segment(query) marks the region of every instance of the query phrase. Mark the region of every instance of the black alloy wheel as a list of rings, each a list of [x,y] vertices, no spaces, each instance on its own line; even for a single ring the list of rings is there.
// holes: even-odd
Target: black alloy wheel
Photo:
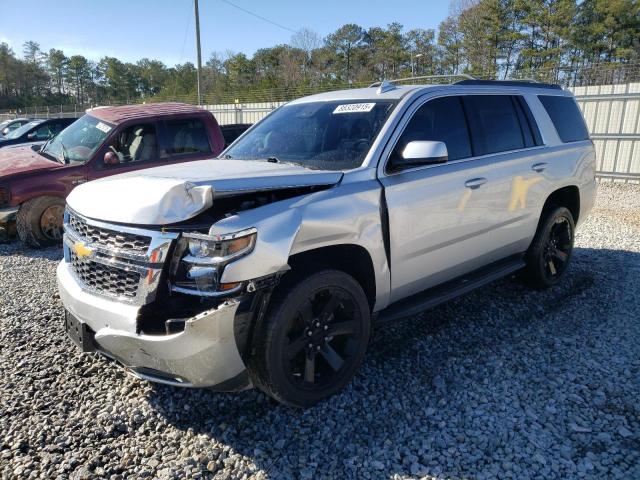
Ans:
[[[300,277],[293,274],[278,286],[256,347],[256,353],[249,362],[249,370],[255,385],[279,401],[296,407],[308,407],[342,389],[351,379],[364,358],[370,335],[370,307],[362,288],[357,281],[347,274],[336,270],[323,270],[305,277]]]
[[[537,288],[547,288],[557,283],[565,273],[569,265],[573,250],[575,226],[573,215],[566,207],[552,207],[543,212],[543,216],[533,241],[525,257],[526,265],[524,272],[525,279],[533,286]]]
[[[546,242],[543,248],[543,254],[541,259],[544,263],[544,269],[549,279],[561,276],[567,268],[569,259],[573,245],[573,234],[572,227],[567,217],[561,216],[556,218],[549,231]]]
[[[328,287],[315,292],[300,305],[296,316],[289,319],[286,354],[283,358],[291,380],[302,388],[312,390],[325,387],[352,361],[357,352],[357,346],[361,328],[354,318],[354,311],[357,307],[354,299],[339,287]]]

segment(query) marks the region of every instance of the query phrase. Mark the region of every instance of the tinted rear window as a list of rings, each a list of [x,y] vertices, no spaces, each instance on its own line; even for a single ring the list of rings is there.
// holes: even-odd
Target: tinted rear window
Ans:
[[[516,109],[511,96],[501,95],[471,95],[462,97],[469,124],[474,155],[478,156],[505,151],[521,149],[525,147],[525,140]]]
[[[551,119],[555,127],[560,138],[564,143],[587,140],[589,136],[584,120],[576,103],[572,97],[542,95],[538,97]]]
[[[210,153],[211,149],[209,143],[206,127],[202,121],[198,119],[181,119],[179,120],[171,120],[166,122],[166,130],[167,134],[166,143],[166,154],[175,156],[202,153]]]

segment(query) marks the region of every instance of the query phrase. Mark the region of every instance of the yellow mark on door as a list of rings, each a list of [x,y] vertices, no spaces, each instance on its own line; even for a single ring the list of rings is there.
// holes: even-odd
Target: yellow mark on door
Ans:
[[[541,181],[542,177],[536,177],[526,180],[521,176],[517,176],[513,178],[511,192],[510,202],[508,206],[508,211],[512,212],[519,208],[523,210],[526,206],[526,200],[529,189],[534,185]]]
[[[457,209],[460,213],[461,212],[466,208],[466,205],[468,201],[472,194],[472,190],[467,188],[464,192],[459,202]]]

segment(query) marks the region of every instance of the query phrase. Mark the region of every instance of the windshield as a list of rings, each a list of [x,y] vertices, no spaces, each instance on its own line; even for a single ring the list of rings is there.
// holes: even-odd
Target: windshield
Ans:
[[[43,122],[34,121],[36,122],[30,122],[17,129],[10,132],[5,135],[5,138],[10,139],[14,139],[18,138],[26,133],[34,127],[38,125]]]
[[[85,115],[66,128],[45,145],[41,153],[50,155],[57,158],[64,163],[71,162],[75,162],[84,163],[90,159],[95,151],[99,148],[114,126],[108,124],[89,115]]]
[[[316,102],[283,106],[264,119],[229,149],[225,153],[225,158],[245,160],[268,159],[299,164],[308,168],[328,170],[346,170],[360,167],[373,141],[395,106],[396,102],[368,100],[359,102],[350,101]]]

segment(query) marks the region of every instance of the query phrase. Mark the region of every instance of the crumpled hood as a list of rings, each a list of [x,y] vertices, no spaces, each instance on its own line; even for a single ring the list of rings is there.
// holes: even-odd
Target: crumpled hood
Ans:
[[[38,170],[59,168],[63,165],[43,156],[34,151],[30,146],[17,146],[0,149],[0,178],[10,175],[33,172]]]
[[[175,223],[189,219],[211,207],[216,197],[227,196],[236,193],[270,190],[292,187],[334,185],[340,181],[343,174],[339,172],[317,171],[294,165],[254,161],[212,159],[171,165],[123,174],[87,183],[76,187],[66,199],[70,208],[87,217],[110,222],[144,225],[161,225]]]

